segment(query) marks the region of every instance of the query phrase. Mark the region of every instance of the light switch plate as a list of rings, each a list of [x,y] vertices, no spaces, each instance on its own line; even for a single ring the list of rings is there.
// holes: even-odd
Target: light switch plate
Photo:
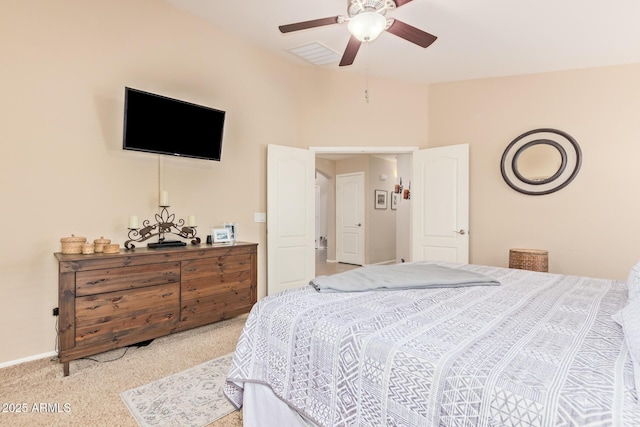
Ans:
[[[266,213],[262,212],[256,212],[258,213],[254,213],[254,221],[258,223],[262,222],[266,222]]]

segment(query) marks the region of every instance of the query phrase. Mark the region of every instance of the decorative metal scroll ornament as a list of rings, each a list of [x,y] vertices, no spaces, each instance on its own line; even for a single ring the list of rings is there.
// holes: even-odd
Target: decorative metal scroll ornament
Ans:
[[[143,242],[157,235],[159,244],[165,241],[165,235],[170,234],[186,239],[192,239],[190,243],[196,245],[201,243],[201,239],[196,236],[196,226],[186,226],[184,219],[175,220],[175,214],[169,214],[168,209],[169,206],[161,206],[162,209],[160,213],[155,215],[156,223],[152,224],[149,220],[142,221],[142,228],[129,228],[128,237],[130,238],[124,243],[125,249],[134,249],[135,245],[131,242]]]
[[[565,132],[547,127],[526,132],[514,139],[507,147],[502,155],[500,167],[502,176],[507,184],[516,191],[529,195],[543,195],[555,192],[567,186],[576,176],[581,167],[582,155],[580,147],[574,138]]]

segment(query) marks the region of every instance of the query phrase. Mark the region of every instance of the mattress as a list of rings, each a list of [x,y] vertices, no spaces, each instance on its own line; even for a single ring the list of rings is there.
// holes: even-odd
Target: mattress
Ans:
[[[627,303],[627,286],[618,281],[476,265],[437,263],[445,266],[480,273],[496,279],[501,285],[383,291],[320,293],[308,285],[261,299],[252,309],[237,345],[224,392],[237,407],[243,406],[243,387],[247,382],[269,386],[275,396],[303,417],[320,426],[369,426],[392,425],[419,426],[492,426],[533,425],[537,426],[640,425],[640,410],[633,381],[632,364],[620,326],[610,317]]]

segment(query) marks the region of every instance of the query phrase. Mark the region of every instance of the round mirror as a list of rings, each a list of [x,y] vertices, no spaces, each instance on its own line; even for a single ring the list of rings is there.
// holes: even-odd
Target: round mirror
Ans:
[[[558,173],[564,165],[566,154],[557,149],[554,145],[546,143],[540,143],[522,149],[520,153],[515,158],[515,164],[514,171],[522,177],[522,179],[534,182],[546,181]]]
[[[537,195],[547,194],[557,191],[565,186],[574,179],[580,167],[581,161],[581,151],[576,141],[569,135],[561,131],[553,129],[537,129],[523,134],[510,143],[502,156],[501,169],[502,176],[510,187],[524,194]],[[533,140],[533,135],[542,137]]]

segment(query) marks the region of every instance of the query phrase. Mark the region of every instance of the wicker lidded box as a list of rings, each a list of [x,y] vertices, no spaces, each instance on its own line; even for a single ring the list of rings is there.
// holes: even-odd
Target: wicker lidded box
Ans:
[[[526,270],[542,272],[548,272],[548,250],[528,249],[510,249],[509,256],[509,268],[521,269]]]
[[[82,253],[83,246],[87,241],[86,237],[77,237],[72,234],[71,237],[65,237],[60,239],[61,243],[61,250],[62,254],[78,254]]]
[[[102,235],[101,238],[97,239],[94,240],[95,250],[96,253],[101,253],[104,251],[104,247],[107,245],[111,244],[111,240],[109,239],[105,239]]]

